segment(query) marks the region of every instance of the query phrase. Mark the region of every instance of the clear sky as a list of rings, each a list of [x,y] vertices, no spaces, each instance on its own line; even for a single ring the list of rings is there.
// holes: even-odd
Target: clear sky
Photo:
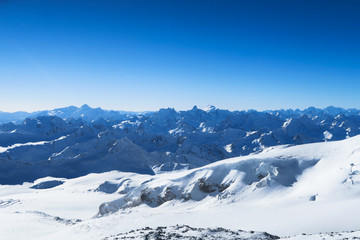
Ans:
[[[228,109],[266,109],[320,107],[333,106],[360,108],[360,1],[307,0],[262,1],[252,0],[220,1],[172,0],[157,1],[117,0],[0,0],[0,110],[6,111],[50,109],[63,106],[88,104],[93,107],[121,110],[156,110],[162,107],[173,107],[178,110],[191,108],[194,104],[203,107],[209,104]]]

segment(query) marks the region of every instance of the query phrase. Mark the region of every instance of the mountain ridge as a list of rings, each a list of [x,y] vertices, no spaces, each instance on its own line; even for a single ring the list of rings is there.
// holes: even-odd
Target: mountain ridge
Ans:
[[[100,109],[93,109],[85,104],[80,112],[72,112],[72,118],[63,118],[55,115],[59,112],[50,115],[27,118],[21,122],[0,124],[0,159],[3,163],[0,167],[1,178],[0,183],[5,184],[21,183],[50,175],[58,177],[76,177],[90,173],[115,170],[155,174],[166,171],[182,168],[186,169],[200,167],[223,159],[260,152],[269,147],[286,144],[297,145],[308,143],[331,141],[345,139],[360,134],[360,116],[355,111],[345,110],[344,114],[338,114],[341,109],[333,108],[326,110],[309,109],[303,114],[287,112],[232,111],[209,107],[206,111],[195,107],[186,111],[177,111],[171,108],[135,115],[104,112]],[[115,154],[114,149],[120,152]]]
[[[72,118],[77,119],[83,119],[89,121],[96,120],[103,118],[106,120],[119,120],[125,115],[138,115],[151,114],[167,108],[162,108],[157,111],[134,111],[112,110],[106,110],[99,107],[93,108],[86,104],[83,105],[78,107],[72,105],[67,107],[56,108],[51,110],[41,110],[33,112],[20,111],[12,112],[8,112],[0,111],[0,123],[13,122],[18,122],[27,118],[33,118],[41,116],[57,116],[66,119]],[[360,110],[355,108],[345,108],[330,106],[324,108],[309,107],[302,110],[298,109],[290,109],[268,110],[258,111],[253,109],[245,110],[234,110],[232,111],[226,110],[230,112],[262,112],[276,115],[280,115],[285,118],[297,115],[306,114],[310,115],[323,114],[334,116],[341,114],[348,116],[360,114]],[[195,105],[191,110],[181,110],[177,111],[171,107],[166,109],[171,109],[177,112],[184,112],[194,110],[201,110],[208,113],[212,111],[221,110],[225,110],[217,108],[214,106],[210,105],[203,109],[199,108]]]

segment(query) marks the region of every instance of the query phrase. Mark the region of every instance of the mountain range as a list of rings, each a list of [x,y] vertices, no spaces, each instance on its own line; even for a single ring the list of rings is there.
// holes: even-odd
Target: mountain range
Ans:
[[[257,153],[276,145],[296,145],[345,139],[360,134],[360,111],[355,109],[346,109],[330,107],[324,109],[310,108],[303,110],[249,111],[229,111],[210,106],[205,109],[194,108],[186,111],[176,111],[170,108],[157,111],[140,113],[102,110],[84,105],[80,107],[70,107],[32,113],[1,113],[0,121],[5,122],[0,125],[0,184],[17,184],[48,176],[69,178],[114,170],[148,174],[157,174],[163,172],[200,167],[223,159]]]

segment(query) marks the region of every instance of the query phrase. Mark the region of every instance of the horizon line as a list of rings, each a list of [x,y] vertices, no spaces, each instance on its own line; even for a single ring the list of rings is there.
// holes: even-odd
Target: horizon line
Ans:
[[[189,111],[195,108],[205,111],[210,107],[221,110],[226,110],[231,112],[242,111],[254,111],[260,112],[283,111],[304,111],[308,109],[315,108],[313,109],[324,110],[330,108],[340,109],[345,110],[360,110],[360,108],[352,107],[349,108],[330,105],[326,107],[321,107],[309,106],[305,108],[285,108],[269,109],[265,109],[263,110],[251,108],[245,109],[238,109],[232,110],[224,108],[218,108],[213,105],[208,104],[205,108],[199,107],[196,105],[189,109],[177,109],[174,107],[162,107],[156,110],[144,110],[140,111],[130,110],[123,110],[109,109],[101,107],[94,107],[90,106],[87,104],[82,104],[81,106],[71,105],[61,107],[57,107],[50,109],[43,109],[32,111],[21,110],[15,111],[4,111],[0,109],[0,113],[7,113],[11,114],[20,113],[26,113],[31,114],[46,111],[52,111],[67,108],[74,107],[78,109],[85,108],[83,107],[88,107],[91,109],[100,109],[106,111],[124,112],[131,113],[139,114],[143,113],[156,112],[161,110],[162,109],[172,109],[176,111],[176,112],[185,111]]]

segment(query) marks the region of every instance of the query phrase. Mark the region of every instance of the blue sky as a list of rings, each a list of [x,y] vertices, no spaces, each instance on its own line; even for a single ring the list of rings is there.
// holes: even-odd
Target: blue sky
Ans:
[[[266,109],[319,107],[334,106],[360,108],[360,1],[308,1],[304,0],[282,1],[186,1],[141,1],[41,0],[2,0],[0,4],[0,110],[6,111],[50,109],[63,106],[88,104],[93,107],[123,110],[156,110],[163,107],[173,107],[177,109],[188,109],[195,105],[203,107],[209,104],[228,109]]]

